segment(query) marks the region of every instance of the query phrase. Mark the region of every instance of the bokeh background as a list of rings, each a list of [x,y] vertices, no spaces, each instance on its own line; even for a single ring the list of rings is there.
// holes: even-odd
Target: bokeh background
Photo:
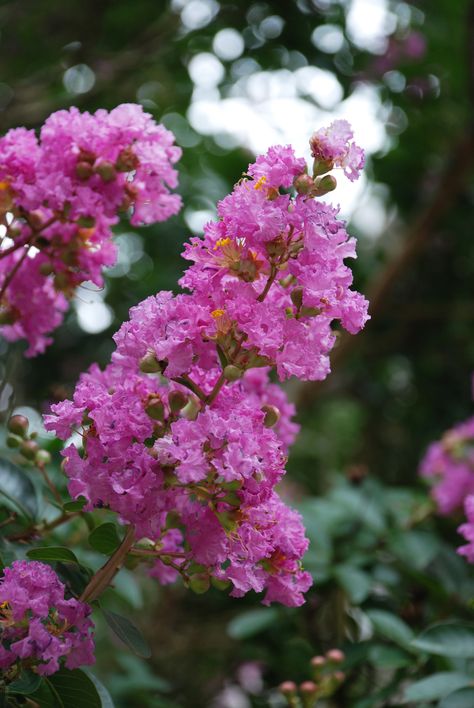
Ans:
[[[399,688],[414,669],[404,648],[374,633],[366,619],[372,609],[388,610],[415,630],[444,617],[470,618],[474,585],[472,571],[456,555],[456,520],[441,520],[432,515],[426,487],[418,480],[417,465],[429,441],[472,412],[471,376],[474,360],[474,182],[474,4],[467,0],[290,0],[274,2],[198,0],[5,0],[0,5],[0,130],[18,126],[37,127],[54,110],[75,105],[86,111],[136,101],[174,132],[184,154],[179,165],[183,212],[166,223],[134,231],[118,226],[119,263],[108,272],[104,290],[84,284],[47,354],[31,361],[22,358],[22,345],[0,343],[1,409],[3,416],[18,406],[34,418],[51,402],[69,396],[80,373],[95,361],[105,365],[113,348],[111,337],[134,304],[161,289],[174,289],[185,264],[179,257],[184,241],[214,215],[216,201],[225,196],[256,154],[277,143],[290,143],[306,157],[310,133],[338,117],[348,118],[368,156],[364,177],[355,184],[340,180],[336,196],[350,230],[359,240],[355,285],[370,298],[372,319],[361,336],[341,339],[334,355],[333,373],[325,384],[289,385],[288,394],[297,404],[302,431],[291,455],[285,495],[304,512],[312,547],[306,561],[316,580],[304,609],[260,609],[256,595],[237,602],[214,591],[196,597],[179,587],[163,589],[126,571],[117,590],[153,646],[153,659],[145,663],[119,647],[105,630],[99,643],[98,672],[119,706],[246,708],[281,704],[274,687],[283,680],[308,678],[308,658],[335,645],[345,648],[347,680],[330,705],[365,708],[396,704]],[[420,677],[434,667],[418,667]]]

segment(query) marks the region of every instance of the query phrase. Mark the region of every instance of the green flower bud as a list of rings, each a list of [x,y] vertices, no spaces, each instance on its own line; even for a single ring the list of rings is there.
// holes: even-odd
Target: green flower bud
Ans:
[[[114,164],[110,161],[104,160],[94,167],[94,171],[101,177],[103,181],[107,183],[113,181],[116,177],[116,172]]]
[[[6,439],[6,441],[7,447],[12,448],[18,448],[22,441],[22,438],[16,435],[8,435]]]
[[[164,407],[163,403],[158,395],[154,396],[152,395],[148,400],[145,410],[148,416],[150,416],[153,420],[162,421],[164,420]]]
[[[39,449],[38,445],[35,441],[31,440],[23,440],[20,446],[20,451],[23,456],[24,457],[29,460],[34,460]]]
[[[168,397],[168,402],[171,412],[175,414],[182,410],[188,402],[189,398],[187,395],[180,391],[171,391]]]
[[[200,573],[194,575],[190,577],[188,584],[189,588],[196,594],[203,594],[209,589],[210,585],[210,577],[206,574]]]
[[[235,381],[239,379],[243,376],[244,372],[242,369],[232,364],[229,364],[224,368],[223,373],[226,380],[231,382]]]
[[[83,161],[79,161],[76,165],[75,171],[76,175],[79,179],[84,181],[89,179],[93,175],[93,170],[92,166],[89,162]]]
[[[47,450],[41,449],[36,453],[35,460],[36,464],[40,467],[47,465],[51,463],[51,455]]]
[[[304,291],[303,287],[299,286],[294,288],[291,292],[290,297],[292,302],[297,309],[301,308],[303,301],[303,297]]]
[[[9,419],[7,427],[10,432],[21,437],[25,437],[27,433],[29,425],[29,421],[25,416],[21,415],[14,415]]]
[[[149,352],[140,360],[139,367],[141,372],[146,373],[156,373],[161,372],[162,368],[154,352]]]

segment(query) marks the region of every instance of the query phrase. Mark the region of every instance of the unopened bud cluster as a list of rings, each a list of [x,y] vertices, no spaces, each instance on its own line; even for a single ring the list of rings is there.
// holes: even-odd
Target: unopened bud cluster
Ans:
[[[345,675],[339,668],[345,659],[344,653],[337,649],[331,649],[323,656],[316,656],[311,659],[310,664],[312,672],[312,679],[302,682],[299,686],[292,681],[286,681],[279,685],[279,691],[285,698],[290,708],[315,708],[319,700],[331,697],[345,680]]]

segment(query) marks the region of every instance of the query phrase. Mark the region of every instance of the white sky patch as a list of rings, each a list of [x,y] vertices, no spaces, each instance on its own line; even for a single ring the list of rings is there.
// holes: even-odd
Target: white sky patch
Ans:
[[[73,301],[79,325],[83,331],[93,334],[100,333],[109,327],[113,320],[113,312],[109,306],[105,304],[104,299],[106,293],[105,289],[98,289],[96,285],[88,281],[79,286]]]
[[[346,23],[346,30],[349,37],[358,47],[362,48],[374,53],[382,53],[386,46],[387,40],[387,36],[395,30],[397,22],[396,16],[388,10],[388,0],[352,0],[347,16]]]

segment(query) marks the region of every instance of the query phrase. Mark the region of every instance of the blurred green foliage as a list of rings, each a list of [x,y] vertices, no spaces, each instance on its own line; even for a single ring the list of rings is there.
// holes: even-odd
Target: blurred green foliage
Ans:
[[[415,637],[433,623],[473,620],[474,574],[456,554],[456,520],[436,518],[415,469],[427,443],[472,410],[469,378],[474,363],[474,243],[472,237],[474,191],[472,121],[474,23],[472,2],[448,0],[374,3],[389,10],[385,57],[413,31],[423,34],[427,52],[418,58],[401,56],[392,68],[383,64],[384,55],[356,42],[347,25],[353,0],[303,0],[279,2],[116,0],[5,0],[0,5],[0,122],[2,131],[20,124],[37,127],[52,110],[73,105],[89,110],[137,100],[175,132],[185,151],[178,168],[185,212],[166,223],[129,234],[119,227],[123,260],[107,280],[106,302],[114,316],[108,329],[88,335],[72,310],[47,354],[33,361],[23,359],[21,345],[7,348],[2,344],[0,407],[4,418],[18,405],[40,409],[70,394],[79,374],[94,361],[105,364],[113,348],[111,337],[133,304],[160,289],[174,289],[184,264],[178,256],[190,230],[182,215],[212,210],[246,168],[251,152],[217,135],[198,133],[188,120],[194,88],[187,68],[192,57],[211,51],[218,31],[232,27],[244,40],[242,56],[222,63],[225,69],[219,88],[222,98],[230,95],[240,77],[260,71],[294,70],[309,64],[335,75],[346,97],[365,81],[376,88],[380,101],[380,120],[386,131],[385,147],[368,162],[369,189],[375,186],[381,196],[387,226],[374,238],[370,212],[351,227],[359,239],[359,259],[355,266],[358,289],[368,293],[403,252],[402,263],[366,329],[339,358],[328,383],[302,391],[296,386],[288,392],[300,401],[301,434],[290,459],[286,495],[303,513],[312,545],[306,559],[316,583],[302,609],[259,608],[256,596],[233,601],[214,590],[196,597],[181,588],[164,588],[125,569],[117,578],[116,591],[104,600],[109,611],[133,617],[153,650],[150,661],[134,656],[111,634],[103,617],[98,618],[98,673],[118,707],[284,706],[274,687],[284,679],[307,680],[310,657],[336,645],[346,651],[345,682],[328,705],[355,708],[408,705],[472,706],[473,646],[462,656],[416,644]],[[85,567],[99,568],[105,544],[114,540],[100,532],[89,544],[87,527],[77,519],[78,558]],[[336,26],[344,39],[338,51],[323,51],[313,42],[315,29]],[[37,515],[38,494],[22,471],[8,481]],[[87,582],[78,569],[59,557],[54,560],[73,590]],[[27,549],[20,543],[3,545],[2,562]],[[371,3],[361,3],[362,23],[372,23]],[[262,679],[248,683],[241,668],[251,666]],[[60,547],[68,540],[58,528],[53,545]],[[97,513],[89,519],[91,527],[109,520]],[[424,227],[426,233],[418,248],[410,249]],[[317,100],[309,93],[301,98],[314,106]],[[450,643],[462,642],[457,628]]]

